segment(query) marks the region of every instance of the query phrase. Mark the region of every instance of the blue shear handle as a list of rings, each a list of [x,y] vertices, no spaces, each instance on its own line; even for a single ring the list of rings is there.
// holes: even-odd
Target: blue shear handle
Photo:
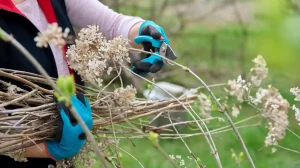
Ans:
[[[135,43],[138,44],[139,44],[145,41],[147,42],[151,42],[153,47],[160,48],[163,42],[163,40],[161,40],[153,39],[151,36],[141,35],[135,38],[134,39]]]
[[[149,57],[142,60],[141,61],[141,62],[150,63],[152,65],[158,62],[163,62],[163,59],[161,57],[154,55],[150,55]],[[150,70],[150,68],[148,72],[141,73],[141,75],[143,75],[147,74]],[[134,71],[136,68],[134,65],[131,70]],[[155,52],[155,54],[159,54],[159,52]]]
[[[151,56],[142,60],[141,62],[146,62],[152,64],[152,65],[160,61],[162,61],[164,60],[160,57],[155,55],[151,55]],[[155,52],[155,54],[159,54],[159,52]]]

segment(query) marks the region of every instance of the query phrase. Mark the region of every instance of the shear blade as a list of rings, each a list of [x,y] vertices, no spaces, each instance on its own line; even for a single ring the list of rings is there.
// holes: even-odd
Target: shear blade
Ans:
[[[177,57],[173,50],[172,49],[168,44],[167,46],[166,54],[166,58],[167,58],[171,60],[175,60]]]

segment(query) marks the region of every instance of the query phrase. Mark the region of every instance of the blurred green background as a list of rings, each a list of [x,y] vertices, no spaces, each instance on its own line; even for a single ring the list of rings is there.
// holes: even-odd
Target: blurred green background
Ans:
[[[208,84],[227,83],[228,80],[233,79],[240,75],[246,76],[252,66],[252,59],[261,54],[265,58],[269,72],[268,78],[262,85],[266,86],[270,84],[279,89],[280,93],[293,105],[294,99],[290,92],[290,88],[300,85],[299,71],[300,51],[300,3],[296,0],[177,0],[133,0],[129,1],[121,0],[104,0],[102,2],[118,12],[128,15],[139,16],[156,22],[164,28],[171,41],[171,45],[179,57],[177,62],[189,67]],[[263,120],[262,126],[245,128],[239,130],[257,167],[262,168],[295,168],[300,167],[300,155],[280,148],[273,154],[270,147],[264,147],[264,140],[268,131]],[[128,139],[120,140],[120,147],[132,154],[147,168],[168,168],[173,166],[145,139],[133,139],[134,147]],[[227,168],[238,167],[232,157],[231,148],[238,154],[243,150],[233,131],[213,135],[223,166]],[[150,79],[154,78],[158,81],[167,81],[190,88],[201,86],[192,76],[188,75],[178,68],[169,66],[157,74],[147,77]],[[217,167],[216,163],[203,136],[195,136],[185,140],[194,153],[208,168]],[[170,155],[179,155],[184,159],[186,167],[196,167],[194,162],[188,159],[189,154],[182,142],[178,140],[160,140],[160,145]],[[285,139],[281,141],[280,145],[300,151],[300,140],[287,131]],[[133,168],[141,167],[128,154],[122,153],[121,161],[124,167]],[[300,133],[300,128],[295,119],[295,115],[291,108],[289,112],[289,128],[296,133]],[[245,106],[238,117],[233,120],[237,121],[255,114],[255,109]],[[226,95],[222,87],[212,89],[219,98]],[[210,122],[209,128],[217,128],[225,125],[228,123]],[[145,87],[146,83],[138,80],[136,85],[141,92]],[[244,168],[251,167],[245,157],[240,165]],[[213,112],[212,116],[221,116],[217,112]],[[253,120],[248,123],[253,124],[261,121]],[[185,128],[182,132],[189,130]]]

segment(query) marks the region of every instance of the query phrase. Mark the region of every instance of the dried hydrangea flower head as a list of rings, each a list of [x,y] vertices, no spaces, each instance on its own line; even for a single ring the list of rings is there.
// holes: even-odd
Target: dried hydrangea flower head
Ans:
[[[259,87],[260,86],[263,80],[267,78],[268,70],[266,67],[266,63],[264,59],[261,55],[260,55],[251,61],[254,63],[254,67],[251,68],[250,72],[249,81],[242,79],[241,75],[235,80],[229,80],[228,83],[228,87],[224,90],[232,96],[235,96],[239,102],[243,102],[245,93],[248,93],[251,86]]]
[[[233,80],[229,80],[228,83],[228,88],[225,88],[225,91],[231,96],[235,96],[239,102],[243,102],[244,100],[244,94],[248,91],[250,86],[251,86],[251,83],[247,82],[243,79],[242,78],[241,76],[238,76],[238,78]]]
[[[287,128],[289,123],[288,118],[288,113],[290,105],[287,100],[283,98],[276,88],[269,86],[269,88],[264,91],[265,93],[263,97],[262,98],[262,102],[263,116],[264,116],[269,119],[269,121],[268,125],[269,131],[267,136],[265,140],[265,145],[268,146],[272,145],[277,144],[279,140],[282,140],[285,136],[285,132]]]
[[[298,108],[294,105],[293,104],[292,108],[295,112],[295,119],[298,121],[300,121],[300,109]]]
[[[24,156],[25,150],[26,149],[19,149],[21,150],[12,151],[14,152],[9,152],[5,153],[5,155],[14,159],[15,161],[20,162],[26,162],[28,161],[26,157]]]
[[[250,80],[253,85],[257,87],[261,85],[262,81],[266,78],[267,78],[268,72],[268,68],[266,68],[266,63],[264,59],[260,54],[259,56],[254,59],[253,60],[254,66],[255,67],[251,68],[250,72],[251,72]]]
[[[107,40],[101,33],[98,25],[90,25],[86,28],[81,29],[78,35],[78,39],[75,40],[75,44],[70,46],[67,51],[67,61],[71,68],[78,72],[78,73],[84,81],[92,83],[98,86],[102,86],[102,77],[104,73],[110,74],[113,69],[114,68],[109,66],[110,61],[117,63],[115,64],[121,63],[125,60],[130,63],[129,51],[126,47],[128,41],[121,36],[117,37],[112,40]]]
[[[60,28],[56,22],[55,23],[49,24],[46,30],[42,32],[37,33],[39,34],[34,39],[35,42],[38,42],[35,44],[39,47],[48,47],[48,43],[52,43],[57,46],[61,48],[66,44],[65,39],[67,38],[70,31],[70,29],[68,28],[65,29],[63,33],[61,26]]]
[[[125,106],[129,106],[132,101],[133,103],[133,101],[135,97],[137,92],[135,88],[131,85],[129,85],[125,88],[117,88],[114,92],[114,98],[118,103],[118,105]]]
[[[208,96],[202,93],[200,93],[198,97],[200,105],[199,103],[199,109],[202,117],[205,119],[211,118],[211,108],[212,104],[211,100],[207,97]]]
[[[240,111],[238,107],[234,106],[232,108],[232,116],[236,118],[236,116],[237,118],[240,113]]]
[[[249,82],[245,80],[240,76],[236,79],[228,81],[228,87],[224,89],[230,95],[236,97],[239,102],[247,101],[261,110],[262,116],[268,119],[268,126],[269,131],[267,136],[265,139],[265,146],[275,145],[281,140],[285,137],[285,132],[287,128],[288,124],[288,110],[290,106],[287,100],[283,98],[276,88],[270,86],[266,89],[259,87],[262,84],[262,81],[267,78],[268,70],[266,66],[266,62],[263,57],[260,55],[251,61],[254,63],[254,67],[250,71]],[[251,86],[258,87],[258,89],[253,98],[250,94]],[[239,109],[234,106],[232,109],[232,114],[235,118],[239,113]],[[299,95],[300,91],[299,89],[291,89],[292,93],[295,95]]]
[[[300,89],[297,87],[293,88],[291,88],[290,91],[295,97],[294,101],[295,100],[296,101],[300,101]]]
[[[293,87],[295,88],[291,88],[290,91],[295,97],[294,100],[296,101],[300,101],[300,89],[297,87]],[[295,112],[295,119],[298,121],[300,121],[300,109],[298,108],[294,105],[293,104],[292,108]]]

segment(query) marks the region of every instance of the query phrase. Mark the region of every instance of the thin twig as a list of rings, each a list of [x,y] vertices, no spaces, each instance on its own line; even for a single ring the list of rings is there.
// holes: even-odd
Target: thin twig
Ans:
[[[131,154],[123,149],[113,144],[111,144],[122,151],[127,154],[131,157],[143,168],[144,168],[144,167],[140,161]]]
[[[113,123],[111,110],[109,105],[106,101],[107,105],[110,115],[110,119],[111,125],[113,132],[113,133],[115,140],[115,144],[117,142],[116,133],[115,132],[114,123]],[[118,163],[121,167],[122,166],[121,163],[118,153],[118,151],[116,147],[115,150],[117,157]],[[118,146],[117,143],[116,146]]]
[[[164,89],[160,87],[151,81],[133,72],[133,74],[144,80],[161,89],[162,90],[174,99],[180,103],[183,108],[188,112],[195,121],[197,120],[187,107],[173,95],[171,93]],[[205,135],[206,140],[208,143],[210,147],[212,152],[214,155],[219,168],[223,167],[222,166],[220,159],[218,154],[214,148],[214,147],[210,144],[215,142],[212,141],[211,143],[207,136]],[[190,153],[192,153],[191,149],[188,146],[179,133],[179,136],[181,140],[184,144]],[[201,131],[204,132],[204,131],[198,122],[196,122],[196,123]],[[131,71],[131,70],[124,66],[123,67],[129,71]],[[204,123],[203,121],[203,125],[207,125]],[[211,137],[211,136],[209,133],[208,135]],[[143,50],[139,50],[137,51],[141,51]],[[195,159],[194,156],[193,158]]]
[[[174,162],[169,155],[167,155],[165,151],[161,148],[160,147],[158,143],[158,142],[154,144],[152,144],[166,159],[174,166],[172,167],[178,168],[178,166]],[[128,120],[126,120],[127,123],[133,127],[131,128],[133,128],[138,132],[143,135],[145,134],[144,132],[139,129]],[[145,136],[144,138],[146,138]]]
[[[171,159],[173,158],[170,158],[168,154],[161,148],[159,144],[154,144],[156,145],[153,145],[167,160],[168,158],[168,161],[172,163],[173,167],[178,168],[179,168],[178,165],[174,162],[175,161]]]
[[[13,127],[15,127],[25,120],[28,116],[29,115],[25,115],[25,116],[13,125]],[[5,133],[7,135],[10,131],[12,129],[8,129]]]
[[[3,107],[4,107],[17,102],[26,98],[30,96],[39,90],[36,89],[22,96],[8,102],[7,102],[0,104],[0,108]]]
[[[158,56],[180,67],[185,71],[189,73],[195,77],[205,88],[209,93],[220,109],[221,111],[225,116],[225,117],[232,127],[242,146],[246,156],[247,156],[248,161],[249,161],[252,168],[255,168],[255,165],[244,142],[243,139],[240,134],[233,122],[231,118],[228,114],[226,109],[222,106],[215,96],[213,92],[211,90],[202,79],[191,70],[187,67],[185,67],[182,65],[165,57],[155,53],[149,52],[142,50],[131,48],[128,49],[130,50],[137,51],[146,53]]]
[[[282,149],[295,153],[300,154],[300,151],[295,150],[288,148],[278,145],[273,145],[275,146]]]
[[[73,106],[72,106],[70,110],[70,111],[74,111],[72,113],[75,118],[83,129],[85,134],[86,134],[88,139],[93,145],[95,152],[101,161],[104,167],[107,168],[108,168],[108,167],[105,161],[104,156],[98,147],[96,142],[93,137],[93,136],[87,126],[83,121],[79,115],[75,110]]]
[[[43,88],[25,79],[9,73],[3,72],[5,71],[0,71],[0,76],[2,76],[10,78],[20,82],[22,82],[28,85],[41,91],[47,94],[52,94],[53,92],[49,90]],[[1,32],[1,28],[0,30]]]

